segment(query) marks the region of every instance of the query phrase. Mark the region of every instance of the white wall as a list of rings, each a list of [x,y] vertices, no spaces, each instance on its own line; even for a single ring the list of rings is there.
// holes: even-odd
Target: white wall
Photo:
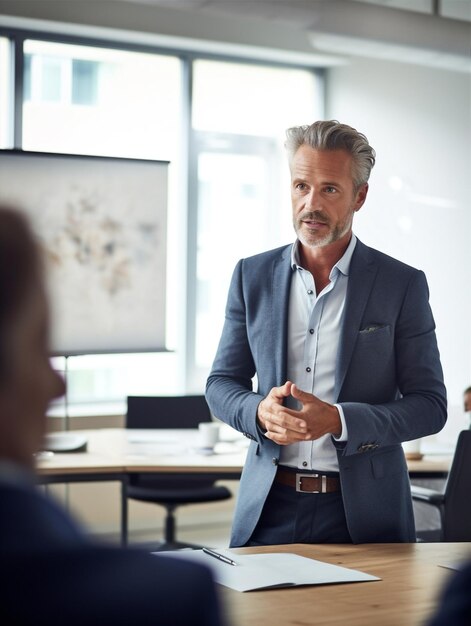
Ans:
[[[453,443],[457,430],[468,426],[462,410],[462,392],[471,382],[471,78],[469,74],[421,67],[414,65],[358,58],[348,66],[329,70],[327,82],[327,117],[339,119],[365,133],[377,152],[377,162],[370,180],[370,192],[366,203],[356,218],[355,231],[364,242],[425,271],[428,279],[449,400],[449,423],[439,437],[441,441]]]

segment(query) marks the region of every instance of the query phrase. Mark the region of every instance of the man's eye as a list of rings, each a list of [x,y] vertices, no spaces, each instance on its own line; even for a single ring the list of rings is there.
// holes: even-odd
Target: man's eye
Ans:
[[[329,186],[325,188],[325,191],[330,194],[335,193],[337,191],[335,187]]]
[[[307,186],[303,183],[297,183],[295,186],[296,189],[301,191],[305,189],[306,187]]]

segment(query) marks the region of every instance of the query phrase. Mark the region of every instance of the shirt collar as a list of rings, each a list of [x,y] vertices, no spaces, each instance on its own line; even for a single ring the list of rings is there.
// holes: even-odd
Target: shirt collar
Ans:
[[[339,271],[346,276],[348,277],[351,260],[357,241],[356,236],[352,233],[351,239],[344,254],[333,267],[331,271],[331,277],[334,271]],[[301,268],[299,250],[300,242],[298,238],[293,244],[291,252],[291,265],[293,269]]]

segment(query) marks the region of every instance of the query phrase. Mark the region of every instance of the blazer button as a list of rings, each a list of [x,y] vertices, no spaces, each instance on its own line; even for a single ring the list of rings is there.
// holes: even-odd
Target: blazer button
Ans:
[[[273,465],[277,466],[279,462],[279,459],[275,457],[271,459],[273,460],[272,461]]]

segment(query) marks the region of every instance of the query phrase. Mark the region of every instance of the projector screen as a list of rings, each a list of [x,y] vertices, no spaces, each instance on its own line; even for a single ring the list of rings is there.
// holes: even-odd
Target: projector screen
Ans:
[[[51,154],[0,149],[0,202],[19,208],[28,215],[45,251],[48,287],[50,294],[52,317],[52,348],[55,355],[93,354],[111,352],[165,351],[167,183],[168,163],[161,161]]]

